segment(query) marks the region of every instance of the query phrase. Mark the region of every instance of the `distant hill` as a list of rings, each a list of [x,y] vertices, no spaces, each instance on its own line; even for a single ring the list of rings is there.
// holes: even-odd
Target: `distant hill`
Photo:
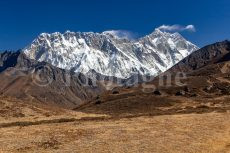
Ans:
[[[104,87],[97,82],[94,86],[92,80],[86,77],[80,73],[76,74],[69,71],[60,69],[53,66],[47,63],[43,62],[38,62],[34,60],[28,59],[23,53],[18,51],[19,52],[4,52],[0,54],[0,78],[1,82],[0,91],[1,96],[6,96],[15,97],[21,100],[26,99],[27,101],[30,100],[52,105],[60,106],[66,108],[72,108],[96,96],[104,91]],[[84,86],[86,80],[88,80],[87,86]]]

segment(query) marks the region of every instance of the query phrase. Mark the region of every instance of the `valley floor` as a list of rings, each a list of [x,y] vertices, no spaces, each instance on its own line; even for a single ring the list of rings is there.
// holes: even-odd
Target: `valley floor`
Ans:
[[[15,99],[5,99],[1,97],[0,102],[0,152],[48,152],[60,152],[101,153],[105,152],[126,153],[140,152],[159,153],[230,153],[230,113],[228,97],[207,100],[201,107],[199,102],[195,102],[197,98],[190,98],[190,101],[183,97],[174,97],[178,100],[171,105],[157,105],[163,101],[158,101],[159,98],[152,97],[152,103],[145,100],[140,112],[137,108],[141,107],[134,103],[130,103],[130,111],[135,112],[134,114],[125,111],[128,104],[124,105],[120,102],[117,106],[113,100],[97,105],[90,104],[87,108],[82,108],[75,111],[66,110],[47,106],[41,104],[19,101]],[[105,108],[120,112],[105,113]],[[161,100],[170,100],[166,97],[161,97]],[[158,113],[153,112],[158,108]],[[187,109],[193,110],[188,113]],[[188,108],[187,105],[193,105]],[[170,114],[166,113],[170,110]],[[145,104],[147,101],[149,104]]]
[[[17,126],[15,125],[0,128],[0,151],[3,152],[85,152],[123,152],[128,153],[139,152],[174,153],[172,152],[191,153],[230,153],[230,112],[225,113],[190,114],[180,115],[171,115],[148,117],[125,118],[119,119],[111,119],[105,120],[100,117],[95,117],[85,118],[82,120],[66,120],[66,122],[55,123],[49,122],[36,125]]]

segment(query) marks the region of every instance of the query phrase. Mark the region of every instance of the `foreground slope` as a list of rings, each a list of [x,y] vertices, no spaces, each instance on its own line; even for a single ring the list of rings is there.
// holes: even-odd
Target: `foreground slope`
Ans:
[[[150,103],[149,109],[142,107],[138,109],[144,109],[143,112],[152,109],[152,114],[149,113],[148,115],[135,111],[132,106],[126,107],[126,113],[121,112],[125,110],[120,110],[121,116],[101,112],[100,114],[88,113],[84,113],[77,111],[66,110],[45,105],[40,105],[37,103],[28,103],[23,101],[1,97],[0,102],[0,136],[0,152],[19,152],[83,152],[81,153],[90,152],[124,152],[131,153],[136,152],[157,153],[161,152],[166,153],[170,152],[175,153],[181,152],[226,153],[230,152],[230,115],[229,108],[227,111],[217,112],[220,107],[219,102],[215,102],[216,106],[211,108],[206,105],[200,105],[199,107],[193,102],[182,99],[180,103],[190,105],[189,108],[185,105],[178,110],[170,111],[171,106],[154,106],[155,108],[164,110],[165,113],[158,113],[154,114],[153,112],[158,110],[153,110]],[[127,110],[136,115],[128,116]],[[175,101],[168,99],[168,103],[174,103]],[[211,99],[205,99],[206,104]],[[190,112],[183,111],[186,109],[191,110]],[[167,102],[163,100],[161,103]],[[200,102],[205,102],[201,100]],[[114,111],[119,111],[115,109]]]
[[[124,118],[119,120],[91,120],[79,121],[68,123],[60,123],[36,125],[32,126],[18,127],[0,128],[0,151],[3,152],[60,152],[77,152],[81,153],[92,152],[101,153],[112,152],[119,153],[117,152],[136,153],[142,152],[151,153],[176,153],[180,152],[203,153],[229,153],[230,149],[230,115],[226,113],[209,113],[207,114],[173,115],[149,117],[142,117],[127,119]]]

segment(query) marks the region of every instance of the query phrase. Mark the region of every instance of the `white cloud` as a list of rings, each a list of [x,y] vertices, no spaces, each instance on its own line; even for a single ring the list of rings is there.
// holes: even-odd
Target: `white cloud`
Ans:
[[[163,25],[155,29],[158,29],[164,31],[171,31],[169,32],[174,31],[184,31],[195,32],[196,30],[194,25],[189,25],[185,26],[181,25]]]
[[[113,35],[121,39],[124,39],[133,40],[137,38],[137,35],[134,33],[130,31],[124,30],[108,30],[110,31],[106,31],[102,33],[109,34]]]

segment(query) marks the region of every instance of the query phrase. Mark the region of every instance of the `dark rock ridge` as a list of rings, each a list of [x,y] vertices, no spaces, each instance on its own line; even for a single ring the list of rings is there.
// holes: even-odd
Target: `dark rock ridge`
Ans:
[[[196,51],[184,59],[169,70],[167,71],[170,72],[179,72],[177,71],[184,72],[190,72],[204,67],[208,65],[215,64],[228,61],[230,60],[230,41],[226,40],[227,41],[220,42],[214,43],[216,44],[209,45],[203,48]]]
[[[75,107],[96,96],[101,93],[105,90],[103,86],[98,82],[94,80],[88,78],[84,75],[80,73],[76,73],[58,68],[51,65],[45,62],[38,62],[34,60],[28,59],[22,52],[18,51],[16,52],[4,52],[0,54],[0,77],[1,81],[0,92],[1,96],[10,96],[22,99],[30,100],[48,104],[67,108],[71,108]]]

